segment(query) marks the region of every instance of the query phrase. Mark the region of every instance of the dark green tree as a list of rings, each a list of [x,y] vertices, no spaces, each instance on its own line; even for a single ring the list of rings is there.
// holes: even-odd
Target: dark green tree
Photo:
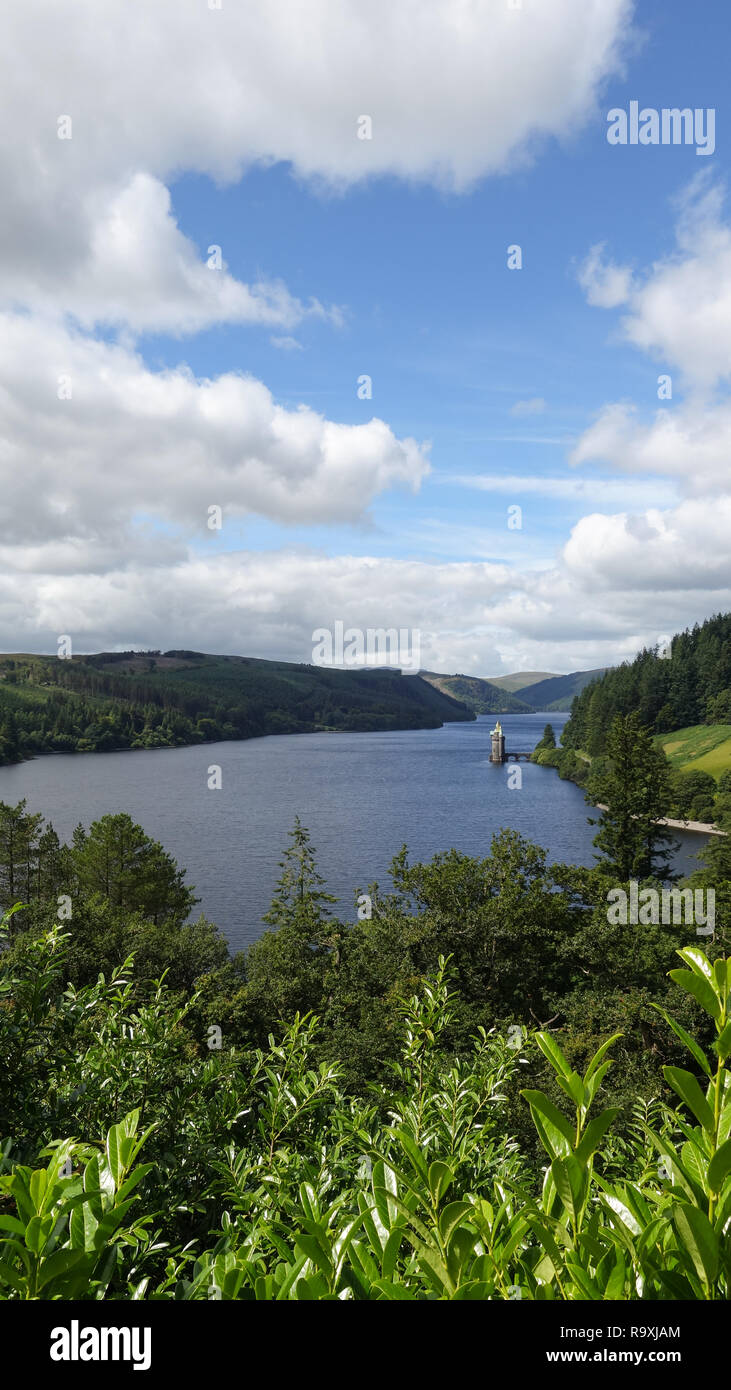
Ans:
[[[16,806],[0,802],[0,908],[8,908],[19,902],[27,903],[33,898],[43,815],[26,813],[27,802],[24,798]],[[17,916],[13,921],[14,930],[20,924]]]
[[[247,958],[248,994],[264,1031],[279,1019],[290,1018],[297,1011],[305,1012],[320,1006],[325,988],[325,977],[333,952],[338,958],[340,930],[330,919],[329,906],[338,900],[323,889],[324,879],[318,872],[309,834],[297,815],[290,837],[291,841],[280,863],[281,873],[270,908],[263,919],[273,930],[264,933],[250,948]]]
[[[179,869],[174,859],[125,813],[106,815],[92,824],[87,833],[78,826],[73,837],[72,862],[76,891],[84,898],[96,892],[115,906],[139,913],[155,923],[166,921],[184,923],[197,899],[192,890],[184,884],[185,871]]]
[[[673,769],[670,775],[673,813],[683,819],[704,820],[708,819],[713,820],[714,800],[717,791],[715,779],[702,769],[690,768],[686,770]]]
[[[590,779],[587,798],[605,808],[598,821],[590,818],[590,823],[600,825],[593,842],[600,852],[600,867],[615,872],[623,881],[633,878],[668,878],[672,876],[667,863],[675,848],[673,837],[661,823],[673,802],[668,767],[663,751],[656,748],[648,731],[641,723],[637,711],[625,716],[616,715],[607,736],[603,770]]]
[[[268,925],[277,929],[295,924],[302,927],[312,926],[313,945],[329,913],[329,904],[334,904],[338,900],[324,890],[325,879],[318,871],[309,833],[296,815],[293,829],[290,833],[291,842],[278,866],[282,870],[270,908],[262,918]]]
[[[697,857],[703,867],[691,875],[690,884],[695,888],[714,889],[715,898],[716,940],[727,953],[729,949],[729,926],[731,926],[731,834],[709,837],[708,841],[698,853]]]

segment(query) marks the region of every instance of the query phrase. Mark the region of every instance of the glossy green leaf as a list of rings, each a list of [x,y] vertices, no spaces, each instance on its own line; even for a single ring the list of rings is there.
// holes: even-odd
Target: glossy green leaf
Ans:
[[[620,1032],[615,1033],[601,1045],[594,1055],[589,1065],[585,1074],[584,1080],[587,1081],[591,1078],[603,1060],[610,1047],[624,1035]]]
[[[652,1007],[657,1009],[668,1025],[689,1050],[698,1064],[709,1078],[712,1074],[711,1067],[703,1050],[687,1031],[660,1006],[653,1004]]]
[[[535,1039],[544,1055],[551,1064],[558,1076],[562,1076],[566,1079],[576,1076],[560,1047],[551,1034],[545,1031],[536,1031]]]
[[[520,1091],[529,1104],[534,1123],[544,1146],[551,1157],[565,1156],[571,1152],[574,1139],[574,1130],[572,1125],[543,1092],[535,1090]]]
[[[677,953],[690,967],[692,971],[699,978],[710,980],[712,979],[712,968],[704,952],[698,947],[686,947],[678,950]]]
[[[715,1050],[722,1061],[726,1061],[731,1053],[731,1019],[725,1025],[713,1044]]]
[[[712,985],[704,976],[688,970],[675,969],[668,972],[671,978],[684,990],[694,996],[711,1018],[718,1020],[721,1016],[720,1004]]]
[[[619,1113],[619,1107],[610,1107],[588,1123],[583,1132],[581,1140],[575,1151],[575,1157],[584,1164],[596,1150]]]
[[[588,1193],[588,1178],[586,1170],[572,1154],[565,1158],[555,1158],[551,1165],[551,1172],[557,1191],[564,1206],[575,1221],[579,1219]]]
[[[447,1205],[440,1214],[438,1225],[441,1238],[444,1244],[448,1245],[455,1230],[463,1219],[474,1215],[474,1207],[470,1202],[462,1201],[456,1201]]]
[[[695,1206],[685,1203],[677,1203],[672,1210],[672,1218],[682,1245],[689,1255],[692,1261],[699,1278],[709,1287],[716,1278],[719,1266],[719,1242],[706,1215]]]
[[[452,1185],[454,1180],[452,1168],[446,1163],[438,1160],[429,1164],[427,1181],[434,1203],[438,1204]]]
[[[713,1112],[696,1079],[691,1073],[683,1069],[671,1066],[664,1066],[663,1073],[669,1083],[689,1108],[702,1127],[709,1133],[715,1133],[715,1121]]]
[[[711,1160],[708,1169],[708,1182],[712,1192],[719,1193],[726,1177],[731,1170],[731,1139],[727,1139],[718,1149]]]

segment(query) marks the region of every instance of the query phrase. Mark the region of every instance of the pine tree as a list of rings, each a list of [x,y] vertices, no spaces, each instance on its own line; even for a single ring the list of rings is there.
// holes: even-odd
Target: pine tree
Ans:
[[[330,918],[329,906],[338,900],[323,890],[324,880],[317,870],[309,833],[296,816],[289,846],[280,862],[281,873],[270,909],[262,918],[271,928],[253,943],[247,955],[248,1000],[263,1035],[278,1020],[290,1020],[297,1011],[322,1010],[328,995],[327,980],[334,953],[338,952],[340,929]]]
[[[590,780],[588,797],[606,807],[598,821],[590,819],[590,823],[600,825],[593,842],[602,855],[601,864],[619,875],[621,879],[657,877],[666,878],[673,877],[666,862],[676,848],[672,835],[658,822],[668,813],[672,800],[669,771],[663,752],[656,748],[636,713],[615,716],[606,740],[605,758],[600,773]]]
[[[690,875],[689,882],[693,888],[714,889],[715,903],[716,930],[721,932],[720,941],[727,940],[726,933],[731,917],[731,835],[711,837],[696,857],[704,867]]]
[[[313,942],[319,935],[320,929],[330,914],[327,905],[335,903],[337,899],[323,890],[325,880],[318,872],[309,833],[296,815],[293,829],[290,834],[291,842],[278,866],[282,870],[270,908],[263,918],[264,922],[277,929],[286,926],[295,926],[302,932],[312,927]]]
[[[159,843],[151,839],[126,813],[105,816],[93,823],[86,834],[78,828],[74,833],[72,855],[74,877],[82,897],[98,893],[115,906],[138,912],[153,922],[171,921],[184,922],[196,901],[193,891],[184,885],[185,874]]]
[[[25,799],[14,806],[0,802],[0,907],[7,908],[19,902],[29,903],[34,895],[34,877],[37,867],[38,844],[43,818],[41,814],[28,814],[25,809],[27,803]],[[14,924],[19,925],[17,917]]]

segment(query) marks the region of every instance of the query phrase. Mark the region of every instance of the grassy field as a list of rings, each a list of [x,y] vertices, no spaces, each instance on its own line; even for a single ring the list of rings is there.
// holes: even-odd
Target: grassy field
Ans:
[[[657,736],[656,740],[663,748],[671,765],[681,769],[699,769],[709,773],[717,779],[723,771],[731,768],[731,725],[698,725]]]

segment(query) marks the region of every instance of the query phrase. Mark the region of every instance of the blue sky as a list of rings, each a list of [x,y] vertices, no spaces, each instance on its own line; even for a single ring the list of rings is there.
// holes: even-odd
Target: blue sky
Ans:
[[[695,371],[692,344],[706,329],[689,318],[706,294],[708,322],[726,293],[728,209],[720,203],[727,173],[728,10],[720,0],[697,10],[679,3],[608,1],[585,7],[616,26],[603,62],[588,18],[571,54],[576,15],[563,2],[554,13],[567,30],[560,63],[593,65],[590,100],[554,122],[556,71],[543,72],[536,6],[525,0],[523,52],[546,89],[517,148],[511,151],[510,71],[503,105],[487,107],[484,125],[450,109],[448,81],[434,99],[454,123],[451,146],[411,128],[392,160],[387,149],[399,96],[372,75],[395,58],[386,26],[368,61],[352,57],[346,26],[331,61],[355,62],[363,111],[373,107],[373,175],[359,181],[350,154],[317,151],[322,128],[316,84],[301,95],[302,140],[255,120],[238,150],[233,114],[215,134],[216,83],[206,86],[213,128],[203,153],[187,154],[186,113],[173,120],[186,83],[172,97],[167,147],[146,157],[143,133],[129,135],[115,162],[79,154],[80,203],[94,209],[77,239],[92,247],[99,286],[50,303],[41,268],[24,269],[11,306],[79,348],[118,354],[100,370],[106,384],[132,354],[150,391],[244,374],[260,384],[290,417],[306,407],[323,421],[358,428],[378,417],[397,441],[415,440],[422,463],[372,464],[379,478],[332,508],[315,480],[302,508],[257,500],[273,467],[292,479],[299,459],[254,459],[261,488],[233,494],[221,532],[207,530],[201,506],[149,495],[157,448],[174,454],[176,439],[164,405],[137,496],[120,497],[95,530],[91,501],[77,530],[59,531],[57,516],[85,513],[84,501],[60,499],[48,527],[53,559],[31,557],[42,595],[24,642],[44,649],[65,617],[83,645],[196,645],[304,660],[315,619],[422,627],[431,665],[490,674],[524,664],[558,670],[608,663],[727,604],[729,580],[713,529],[697,511],[701,501],[717,519],[727,501],[716,463],[726,426],[723,327],[711,361]],[[194,311],[207,322],[192,330],[163,268],[136,317],[124,307],[143,299],[125,257],[144,255],[143,223],[121,238],[114,265],[98,267],[111,232],[137,206],[131,194],[116,221],[103,219],[135,174],[150,181],[144,212],[204,267],[209,245],[221,246],[229,285],[281,282],[293,300],[323,305],[320,315],[292,311],[289,322],[249,322],[245,313]],[[716,108],[716,151],[704,158],[692,146],[610,147],[605,113],[634,99],[642,106]],[[111,438],[107,462],[81,404],[75,458],[95,440],[94,508],[105,512],[103,477],[137,467],[134,431],[107,411]],[[58,100],[110,121],[87,54]],[[430,157],[458,163],[464,143],[477,174],[454,189],[423,170]],[[628,292],[610,304],[602,271],[586,272],[587,257],[595,248],[627,278]],[[156,567],[181,601],[146,617],[145,586]],[[700,422],[715,430],[707,476],[688,484]],[[195,77],[195,17],[187,2],[167,20],[192,36],[184,57]],[[477,36],[490,52],[497,0],[476,5]],[[288,83],[309,58],[306,44],[281,74],[282,103],[299,119]],[[612,406],[628,413],[599,443],[590,431]],[[200,436],[189,490],[205,486],[207,443]],[[679,435],[663,468],[662,411],[672,415]],[[142,79],[127,120],[153,121]],[[679,558],[706,533],[705,554],[684,568]],[[98,64],[115,63],[113,44],[99,30]],[[658,403],[657,378],[672,373],[673,399]],[[21,440],[34,466],[43,469],[38,440]],[[523,269],[507,269],[507,247],[522,247]],[[372,377],[373,399],[357,399],[360,375]],[[296,8],[275,0],[282,23],[296,23]],[[522,528],[507,528],[508,507],[522,506]],[[235,450],[236,412],[226,423],[226,448]],[[273,35],[260,60],[278,71]],[[237,83],[237,31],[232,27],[231,82]],[[154,43],[139,10],[137,43]],[[457,3],[439,5],[448,34]],[[154,201],[166,187],[171,200],[167,214]],[[677,237],[684,218],[693,225],[679,248]],[[150,536],[165,544],[153,560]],[[418,84],[402,98],[424,99]]]
[[[232,370],[250,371],[265,380],[279,401],[294,409],[302,400],[329,417],[357,425],[376,412],[399,434],[430,442],[433,472],[417,496],[390,494],[379,499],[366,523],[351,527],[279,526],[252,519],[242,533],[250,547],[267,549],[297,539],[336,555],[344,546],[361,554],[438,555],[445,560],[504,558],[517,543],[545,565],[585,507],[523,495],[514,498],[455,486],[452,479],[487,474],[569,476],[567,452],[609,395],[654,410],[661,362],[613,341],[613,317],[588,306],[575,275],[590,246],[606,240],[614,258],[643,266],[674,248],[672,201],[708,160],[690,146],[613,148],[606,141],[606,110],[638,98],[643,106],[726,107],[729,18],[723,3],[709,5],[701,32],[691,7],[654,3],[641,7],[637,51],[624,77],[611,80],[596,118],[563,142],[545,141],[528,168],[485,181],[468,193],[450,194],[381,177],[339,196],[304,185],[284,166],[252,171],[236,186],[220,190],[204,177],[183,177],[171,187],[178,223],[206,257],[208,245],[218,244],[232,273],[248,282],[259,274],[283,278],[293,293],[344,307],[344,328],[310,323],[292,335],[302,348],[280,349],[259,328],[216,329],[183,346],[171,338],[142,340],[150,364],[187,362],[199,376]],[[504,532],[505,509],[514,499],[523,506],[523,535]],[[363,372],[373,377],[373,400],[358,400],[355,383]],[[523,270],[507,270],[507,247],[518,242],[523,249]],[[512,415],[518,401],[545,400],[541,414]],[[712,164],[724,164],[722,119]],[[583,471],[600,478],[607,471],[591,466]],[[491,545],[498,513],[500,536]]]

